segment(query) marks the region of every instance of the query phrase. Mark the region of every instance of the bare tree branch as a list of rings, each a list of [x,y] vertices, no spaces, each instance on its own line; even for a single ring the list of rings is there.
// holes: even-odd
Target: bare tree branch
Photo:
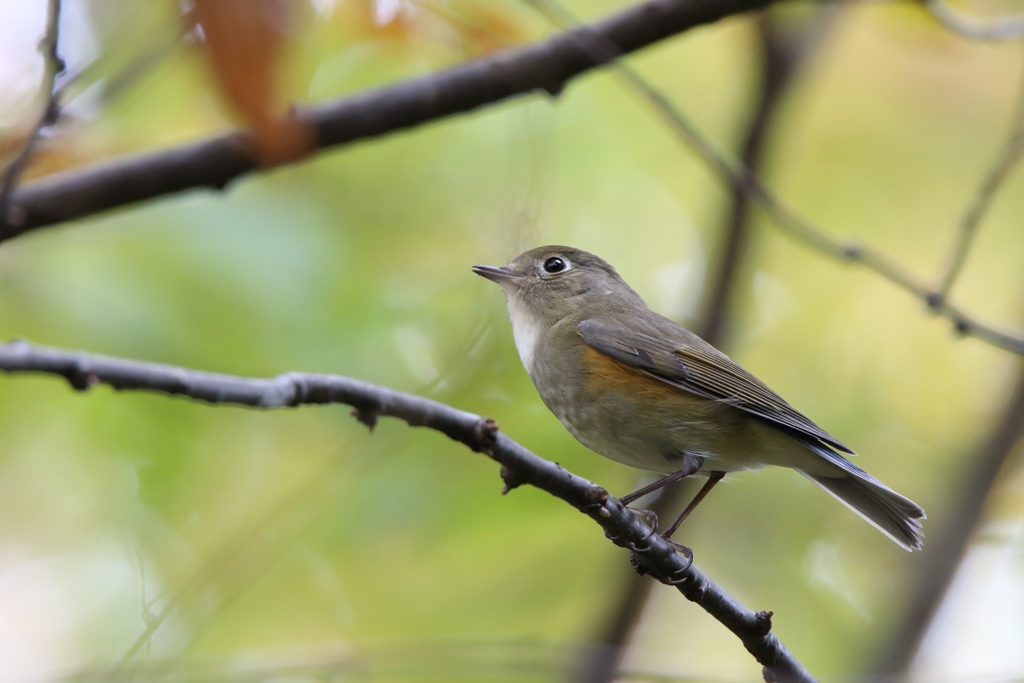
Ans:
[[[431,428],[500,463],[506,491],[528,483],[563,500],[598,523],[613,542],[632,551],[631,561],[635,569],[674,587],[734,633],[763,667],[766,681],[810,683],[813,678],[771,631],[771,612],[752,612],[721,588],[604,489],[536,455],[498,431],[495,422],[432,400],[340,376],[289,372],[266,380],[190,370],[174,366],[77,353],[16,342],[0,346],[0,370],[9,373],[43,373],[64,377],[75,389],[84,390],[101,383],[119,390],[143,390],[187,397],[212,404],[231,404],[264,409],[285,408],[308,404],[342,403],[352,406],[359,420],[372,427],[380,416],[397,417],[410,425]]]
[[[318,147],[325,148],[389,133],[539,90],[555,94],[577,75],[676,33],[735,14],[762,7],[770,0],[650,0],[608,18],[525,47],[506,51],[426,76],[304,111],[297,116],[318,130]],[[247,132],[241,131],[190,145],[50,176],[23,187],[12,195],[12,225],[0,226],[0,241],[43,227],[165,195],[201,187],[220,189],[257,167]],[[1018,354],[1024,354],[1024,335],[983,324],[958,306],[936,296],[933,289],[882,253],[854,242],[838,240],[782,202],[744,164],[730,165],[702,136],[677,108],[649,85],[638,86],[678,133],[722,178],[760,205],[780,228],[821,253],[845,262],[859,263],[929,304],[934,312],[950,320],[957,331]],[[615,50],[601,49],[608,57],[594,59],[595,37]]]
[[[629,53],[686,30],[766,5],[770,0],[648,0],[598,22],[521,48],[509,49],[429,75],[301,111],[296,116],[317,131],[318,148],[328,148],[397,131],[540,90],[556,95],[575,77],[602,65],[580,47],[581,34],[599,34],[616,46],[617,54]],[[41,227],[90,216],[98,212],[196,188],[224,188],[233,180],[258,168],[247,131],[241,131],[173,149],[134,157],[47,177],[18,190],[12,197],[18,222],[0,230],[0,242]]]
[[[828,232],[799,213],[780,198],[745,164],[730,162],[709,143],[683,112],[652,86],[643,81],[643,94],[684,142],[694,150],[715,173],[733,189],[745,195],[759,206],[778,228],[821,254],[837,260],[865,267],[926,303],[933,312],[949,320],[958,334],[977,338],[999,348],[1024,356],[1024,333],[1005,331],[981,322],[962,308],[946,300],[939,300],[931,287],[881,251],[855,241],[833,238]],[[640,80],[639,76],[633,73],[633,80]]]
[[[979,226],[997,191],[1024,152],[1024,80],[1022,80],[1018,101],[1009,138],[989,171],[972,203],[968,208],[961,222],[958,234],[951,248],[943,274],[939,277],[939,284],[934,294],[935,300],[941,302],[945,301],[961,272]]]
[[[778,228],[820,253],[837,260],[863,266],[918,298],[934,312],[949,320],[958,334],[975,337],[992,345],[1024,356],[1024,333],[1005,331],[981,322],[945,297],[939,297],[934,289],[882,252],[854,241],[837,239],[795,210],[774,193],[746,163],[730,161],[709,142],[687,116],[661,92],[633,70],[621,63],[616,63],[616,71],[625,82],[649,103],[678,137],[697,154],[712,171],[728,184],[734,195],[742,195],[759,206]],[[609,62],[616,58],[616,46],[600,34],[579,28],[564,35],[571,35],[592,59]],[[559,24],[571,23],[571,17],[548,0],[527,0]]]
[[[964,14],[952,6],[945,0],[922,0],[925,6],[933,17],[949,30],[968,38],[976,40],[995,41],[1011,40],[1024,36],[1024,14],[1017,14],[991,19],[981,19]]]
[[[830,27],[840,7],[837,2],[823,5],[816,17],[789,36],[770,10],[763,11],[758,18],[758,37],[762,67],[762,82],[760,94],[741,147],[740,159],[742,164],[756,173],[761,173],[768,139],[779,104],[796,74]],[[731,184],[731,211],[725,223],[721,259],[712,282],[702,318],[702,336],[716,346],[724,338],[728,321],[729,302],[736,283],[743,253],[746,249],[752,224],[751,198],[740,185]]]
[[[41,85],[41,98],[45,102],[43,110],[36,124],[29,134],[21,150],[6,170],[0,190],[0,232],[9,224],[18,222],[20,218],[16,213],[12,217],[11,198],[19,177],[28,163],[35,145],[43,129],[56,123],[60,112],[60,92],[56,85],[59,75],[64,72],[66,65],[58,53],[61,7],[61,0],[48,0],[47,19],[45,34],[40,43],[39,48],[44,60],[44,70]]]
[[[1017,384],[1000,420],[985,443],[979,446],[976,454],[964,460],[965,471],[956,480],[956,487],[951,497],[953,501],[945,513],[946,520],[929,544],[928,552],[911,559],[915,590],[909,601],[902,623],[887,637],[872,666],[872,672],[881,677],[898,676],[908,670],[966,551],[971,540],[984,518],[985,504],[997,482],[999,473],[1024,436],[1024,369],[1018,376]]]

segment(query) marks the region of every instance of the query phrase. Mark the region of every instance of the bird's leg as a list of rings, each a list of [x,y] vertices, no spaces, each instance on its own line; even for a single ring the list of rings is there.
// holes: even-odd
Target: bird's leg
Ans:
[[[624,496],[619,499],[622,504],[627,506],[634,501],[648,494],[663,488],[667,485],[695,474],[700,468],[702,464],[702,460],[697,461],[682,469],[666,476],[652,483]]]
[[[725,473],[720,471],[713,471],[709,473],[708,480],[692,500],[664,534],[662,534],[665,539],[669,539],[682,523],[697,506],[707,495],[714,486],[723,478]]]
[[[703,462],[701,458],[686,458],[683,469],[668,475],[619,499],[622,504],[628,507],[630,503],[650,493],[658,490],[674,482],[690,476],[699,470]],[[630,508],[632,512],[642,517],[653,531],[657,531],[658,519],[656,513],[652,510]]]

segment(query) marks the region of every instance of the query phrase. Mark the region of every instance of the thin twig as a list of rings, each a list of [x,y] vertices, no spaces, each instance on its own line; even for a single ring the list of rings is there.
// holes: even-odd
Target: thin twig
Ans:
[[[670,125],[672,130],[701,157],[705,164],[730,186],[752,198],[773,221],[776,226],[814,250],[833,259],[865,267],[918,298],[936,313],[949,320],[958,334],[977,338],[992,345],[1014,353],[1024,355],[1024,334],[1002,330],[981,322],[960,307],[946,300],[939,300],[931,287],[886,255],[870,246],[853,241],[836,239],[787,204],[762,182],[754,172],[743,164],[730,162],[707,141],[692,122],[673,103],[634,72],[629,70],[632,79],[655,109]]]
[[[958,234],[952,246],[944,269],[934,295],[934,300],[940,302],[945,301],[961,272],[964,265],[980,224],[998,189],[1024,153],[1024,79],[1022,79],[1018,101],[1009,138],[993,164],[973,201],[967,210],[961,222]]]
[[[21,150],[8,167],[4,175],[3,184],[0,190],[0,227],[17,221],[11,214],[11,198],[19,177],[28,163],[35,145],[44,129],[55,124],[59,117],[60,109],[59,91],[56,84],[60,74],[64,72],[66,65],[58,53],[61,9],[61,0],[49,0],[45,34],[38,46],[44,62],[44,70],[40,90],[45,106],[36,124],[28,136]]]
[[[841,7],[840,3],[825,3],[809,22],[798,29],[785,30],[770,10],[763,11],[758,18],[757,28],[762,67],[762,87],[740,151],[741,164],[759,174],[763,172],[763,164],[768,138],[780,103],[795,76],[826,34],[836,18]],[[735,183],[731,188],[730,214],[725,222],[720,261],[709,287],[709,292],[701,318],[701,334],[709,343],[718,346],[725,336],[729,321],[729,302],[736,285],[743,254],[746,250],[753,222],[751,198]]]
[[[102,57],[96,57],[71,69],[65,69],[53,89],[53,98],[59,102],[62,116],[75,99],[74,95],[68,98],[68,93],[81,83],[85,83],[87,90],[89,85],[99,82],[98,103],[102,105],[116,97],[149,71],[177,45],[177,38],[172,42],[166,42],[149,45],[143,53],[120,72],[98,81],[94,74],[104,65]],[[24,138],[20,142],[9,145],[4,139],[4,148],[0,156],[12,155],[16,151],[20,154],[30,137],[38,132],[38,126],[34,126],[23,134],[19,132],[11,136]]]
[[[886,255],[869,246],[852,241],[836,239],[785,203],[748,168],[741,164],[732,165],[707,142],[685,115],[659,93],[650,93],[649,98],[683,140],[702,157],[705,163],[733,188],[737,188],[755,200],[776,226],[818,252],[837,260],[863,266],[913,295],[928,305],[936,313],[950,320],[958,334],[972,336],[1005,350],[1024,355],[1024,335],[1018,332],[1004,331],[979,321],[960,307],[946,300],[938,301],[933,289]]]
[[[632,550],[631,560],[637,570],[673,586],[733,632],[764,669],[766,681],[810,683],[813,678],[771,631],[771,613],[748,610],[602,488],[536,455],[498,431],[495,422],[435,401],[341,376],[289,372],[266,380],[190,370],[180,367],[85,354],[15,342],[0,346],[0,370],[10,373],[43,373],[64,377],[75,389],[86,390],[99,383],[121,390],[143,390],[187,397],[212,404],[232,404],[264,409],[285,408],[311,404],[343,403],[354,407],[359,420],[371,426],[382,416],[399,418],[410,425],[431,428],[501,463],[506,491],[528,483],[563,500],[598,523],[615,544]]]
[[[964,14],[952,6],[945,0],[923,0],[924,5],[931,15],[949,30],[963,36],[974,40],[993,41],[1000,41],[1016,39],[1024,36],[1024,14],[1017,14],[989,19],[982,19]]]

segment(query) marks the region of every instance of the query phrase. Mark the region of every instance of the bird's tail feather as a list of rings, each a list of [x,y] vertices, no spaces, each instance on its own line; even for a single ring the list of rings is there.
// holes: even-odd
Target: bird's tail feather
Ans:
[[[926,517],[924,510],[914,502],[892,490],[868,475],[845,474],[835,477],[800,472],[806,476],[907,550],[920,549],[923,535],[920,521]]]

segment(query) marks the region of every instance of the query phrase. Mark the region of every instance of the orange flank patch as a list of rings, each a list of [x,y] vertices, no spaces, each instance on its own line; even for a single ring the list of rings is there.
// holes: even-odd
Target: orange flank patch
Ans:
[[[707,399],[695,396],[649,376],[618,361],[584,344],[584,353],[583,364],[587,372],[586,384],[589,389],[599,393],[610,393],[630,396],[641,401],[649,402],[653,405],[682,407],[684,405],[691,407],[708,403]]]

